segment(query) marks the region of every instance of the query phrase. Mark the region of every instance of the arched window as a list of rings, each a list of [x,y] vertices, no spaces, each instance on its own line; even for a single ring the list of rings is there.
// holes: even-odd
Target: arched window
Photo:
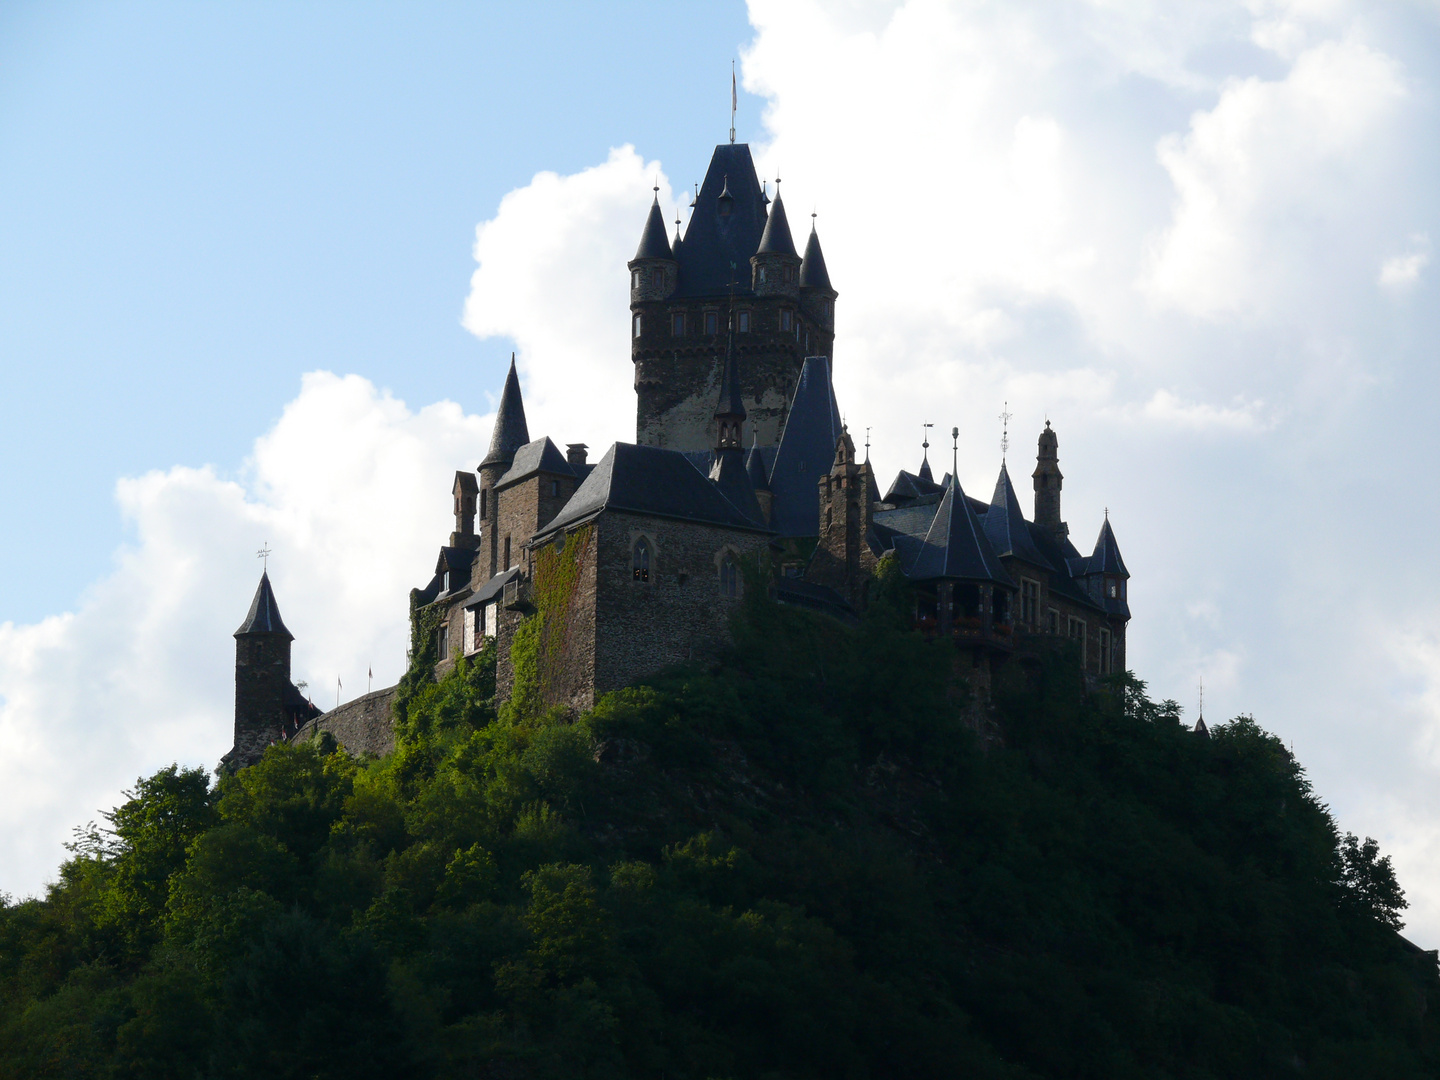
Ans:
[[[632,553],[632,566],[633,580],[647,582],[650,577],[651,554],[649,545],[646,539],[640,538],[635,542]]]
[[[723,557],[720,567],[720,591],[722,596],[730,598],[738,597],[739,588],[739,569],[732,555],[727,554]]]

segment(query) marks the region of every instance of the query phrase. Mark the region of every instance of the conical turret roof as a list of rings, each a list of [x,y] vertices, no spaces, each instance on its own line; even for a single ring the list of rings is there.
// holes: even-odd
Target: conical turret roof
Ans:
[[[813,222],[812,231],[807,242],[799,273],[799,285],[803,288],[818,288],[833,291],[824,258]]]
[[[1087,572],[1093,574],[1105,573],[1126,577],[1130,576],[1125,566],[1107,515],[1103,523],[1087,568]]]
[[[658,205],[658,191],[649,213],[635,259],[672,259],[673,255],[662,211]]]
[[[925,449],[922,464],[916,475],[921,479],[933,484],[933,474],[928,461],[928,448]]]
[[[497,464],[509,465],[518,449],[530,442],[527,425],[513,353],[499,407],[497,412],[488,453],[479,468]]]
[[[756,254],[780,254],[792,256],[797,255],[784,208],[783,200],[777,190],[777,195],[771,206]]]
[[[911,580],[953,579],[975,581],[991,581],[1011,586],[1013,582],[1000,563],[957,479],[949,476],[942,500],[923,543],[906,572]]]
[[[1019,558],[1043,569],[1053,570],[1054,566],[1035,546],[1006,466],[1003,462],[989,509],[983,517],[984,530],[997,555]]]
[[[281,635],[292,641],[294,637],[285,626],[279,612],[268,576],[268,572],[262,570],[262,576],[244,622],[234,635],[237,637],[250,635],[269,634]]]

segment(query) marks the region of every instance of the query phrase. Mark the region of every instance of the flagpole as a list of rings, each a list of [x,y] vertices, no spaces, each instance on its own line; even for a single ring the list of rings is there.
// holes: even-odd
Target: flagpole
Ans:
[[[729,137],[730,142],[733,146],[736,140],[735,120],[738,103],[735,71],[734,70],[734,62],[732,58],[732,116]]]

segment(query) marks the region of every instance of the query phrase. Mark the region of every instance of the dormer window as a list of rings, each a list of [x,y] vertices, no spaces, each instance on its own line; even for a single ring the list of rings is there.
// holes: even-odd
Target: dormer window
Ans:
[[[634,581],[648,582],[650,578],[651,553],[648,542],[642,537],[635,542],[632,552],[632,576]]]
[[[747,333],[750,329],[750,311],[741,311],[737,313],[737,332],[742,333]]]

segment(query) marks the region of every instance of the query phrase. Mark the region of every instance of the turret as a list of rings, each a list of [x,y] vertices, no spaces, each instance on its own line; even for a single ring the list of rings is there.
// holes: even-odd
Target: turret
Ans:
[[[481,524],[482,569],[487,580],[506,567],[499,564],[504,554],[499,545],[498,527],[499,513],[496,484],[512,464],[517,450],[530,442],[524,408],[513,354],[495,421],[488,453],[479,466],[479,513]]]
[[[1068,536],[1068,528],[1061,516],[1061,491],[1063,480],[1058,464],[1058,441],[1048,419],[1038,441],[1037,466],[1032,476],[1034,488],[1034,511],[1033,520],[1036,526],[1050,531],[1058,538]]]
[[[867,589],[876,561],[867,539],[871,527],[873,507],[871,496],[873,485],[868,462],[856,464],[854,444],[847,431],[841,430],[830,471],[819,479],[820,534],[817,547],[805,574],[806,580],[831,587],[844,596],[857,611],[863,608],[867,597]]]
[[[796,252],[785,211],[783,200],[779,194],[777,184],[777,195],[772,205],[755,255],[750,258],[752,273],[752,289],[757,297],[766,296],[798,297],[801,259]]]
[[[799,271],[799,282],[801,307],[806,316],[820,328],[833,335],[834,329],[834,302],[838,295],[831,285],[814,222],[815,216],[812,212],[812,230],[808,239]]]
[[[762,453],[756,438],[752,437],[752,445],[746,459],[746,471],[759,506],[764,516],[764,521],[769,525],[773,504],[773,493],[770,487]]]
[[[664,216],[658,204],[658,186],[636,254],[628,264],[631,276],[631,297],[632,311],[636,317],[634,336],[639,338],[644,327],[639,317],[644,309],[636,306],[649,302],[664,300],[674,292],[677,283],[678,267],[674,252],[668,239]]]
[[[222,768],[232,770],[245,767],[259,760],[267,746],[286,737],[301,723],[318,713],[291,683],[291,644],[294,638],[281,619],[267,572],[263,573],[244,621],[234,634],[236,643],[234,745],[222,760]]]

